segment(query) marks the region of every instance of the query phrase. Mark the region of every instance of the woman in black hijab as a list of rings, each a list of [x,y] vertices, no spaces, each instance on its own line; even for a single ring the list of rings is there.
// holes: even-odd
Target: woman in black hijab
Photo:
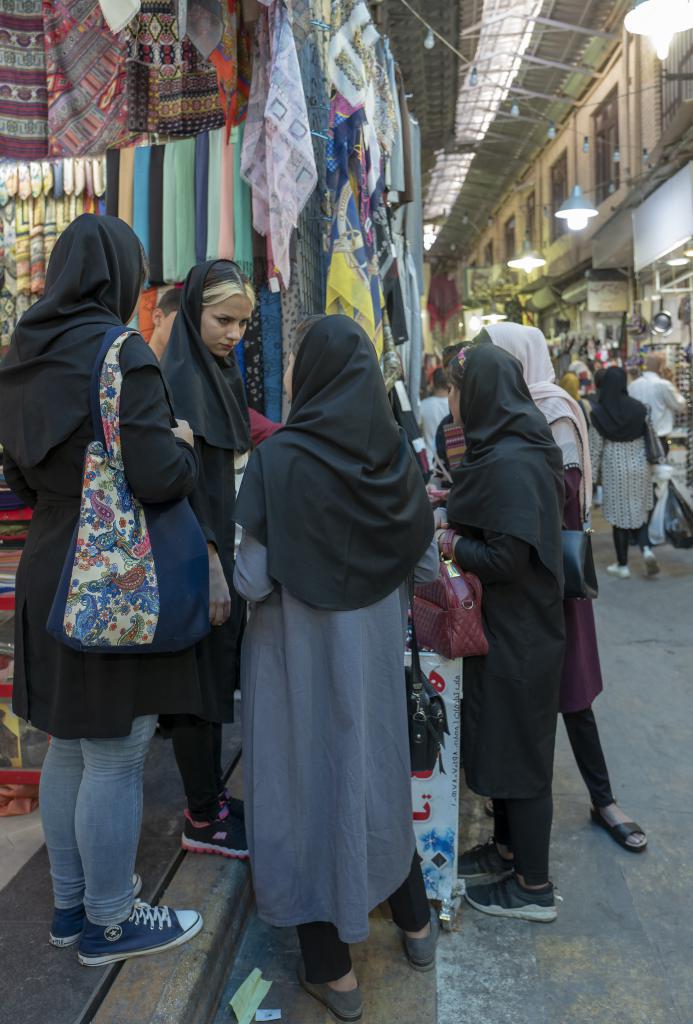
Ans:
[[[258,912],[263,919],[276,926],[297,925],[305,965],[304,986],[342,1020],[360,1021],[361,1000],[347,945],[367,938],[369,910],[389,897],[395,921],[405,933],[409,960],[421,970],[434,966],[435,941],[412,829],[410,766],[403,671],[407,576],[418,567],[418,579],[436,579],[438,566],[431,511],[422,477],[405,435],[393,418],[373,344],[353,319],[331,315],[311,324],[289,364],[284,382],[293,405],[285,427],[253,453],[239,495],[237,517],[244,529],[235,572],[236,588],[253,606],[243,645],[243,737],[248,832]]]
[[[560,681],[565,642],[561,534],[564,501],[562,457],[544,416],[530,397],[519,361],[496,346],[483,344],[463,350],[451,367],[450,408],[457,424],[464,427],[468,453],[455,473],[446,511],[451,528],[437,533],[442,553],[482,580],[484,625],[490,648],[488,655],[464,661],[463,754],[467,785],[476,793],[494,799],[494,839],[460,856],[459,872],[467,881],[467,899],[475,908],[493,915],[537,921],[555,920],[556,908],[548,871],[552,805],[551,788]]]
[[[650,544],[648,528],[649,515],[653,506],[653,491],[651,473],[645,446],[645,429],[648,411],[646,406],[628,395],[626,371],[620,368],[611,367],[604,373],[597,401],[591,410],[590,447],[594,480],[603,486],[602,513],[613,529],[613,538],[617,561],[606,568],[608,573],[622,579],[629,579],[628,552],[631,533],[635,536],[643,554],[647,575],[656,575],[659,571],[659,566]]]
[[[255,299],[252,287],[236,265],[229,261],[212,261],[192,268],[183,287],[180,309],[161,365],[172,396],[175,414],[190,423],[200,467],[197,484],[190,500],[209,545],[211,634],[196,646],[203,705],[200,715],[180,717],[163,722],[172,732],[174,748],[188,803],[182,839],[182,846],[191,852],[214,853],[241,859],[248,856],[240,802],[230,799],[224,789],[222,767],[222,723],[232,721],[244,607],[233,591],[235,528],[235,457],[250,447],[248,410],[241,376],[234,352],[252,315]]]
[[[93,439],[89,400],[91,374],[106,331],[126,325],[134,314],[145,273],[141,244],[123,220],[86,214],[76,219],[58,239],[48,265],[45,294],[20,320],[0,372],[0,440],[4,447],[4,469],[8,484],[34,512],[16,583],[14,710],[17,715],[53,736],[41,775],[40,806],[53,879],[56,909],[50,939],[57,947],[79,942],[82,962],[93,966],[179,944],[202,927],[198,914],[172,912],[154,931],[152,913],[145,903],[133,906],[133,873],[141,823],[143,763],[159,712],[194,712],[200,708],[194,649],[171,655],[83,654],[60,643],[47,634],[46,624],[79,515],[85,449]],[[125,341],[119,358],[123,375],[120,409],[121,442],[126,476],[134,495],[145,503],[182,500],[194,487],[198,466],[189,429],[171,430],[174,421],[156,359],[137,334]]]

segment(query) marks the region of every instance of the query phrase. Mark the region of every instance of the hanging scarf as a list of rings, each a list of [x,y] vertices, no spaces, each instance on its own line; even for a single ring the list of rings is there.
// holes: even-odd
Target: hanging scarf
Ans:
[[[234,245],[235,261],[248,277],[252,277],[253,272],[252,214],[251,209],[251,191],[241,175],[241,156],[243,144],[243,138],[245,126],[241,126],[232,130],[232,140],[234,148],[234,182],[233,187],[234,209]]]
[[[588,512],[592,502],[592,475],[587,424],[583,413],[577,402],[555,383],[555,373],[545,337],[539,329],[511,323],[502,323],[490,326],[483,332],[494,345],[507,351],[520,362],[525,382],[533,399],[546,418],[550,426],[560,419],[569,419],[575,428],[580,441],[575,453],[581,473],[581,510]]]
[[[204,132],[195,139],[195,250],[197,263],[204,262],[207,257],[208,203],[209,153],[209,133]]]
[[[299,215],[313,192],[318,180],[305,98],[295,45],[287,11],[282,3],[276,3],[271,11],[263,11],[257,27],[255,56],[247,122],[244,136],[241,169],[243,177],[252,187],[254,227],[261,235],[270,236],[276,267],[286,287],[290,280],[290,243],[293,230],[297,227]]]
[[[163,208],[164,168],[165,146],[152,146],[150,156],[149,181],[149,248],[148,252],[150,277],[151,283],[160,283],[164,282],[163,257]]]
[[[145,146],[136,148],[134,152],[134,178],[133,201],[133,228],[143,246],[144,250],[148,253],[150,248],[149,241],[149,231],[150,211],[149,207],[150,197],[149,189],[150,171],[151,147]]]
[[[286,426],[269,438],[253,453],[243,479],[236,510],[237,521],[268,550],[268,574],[298,599],[313,607],[332,610],[347,610],[371,606],[397,590],[426,550],[433,535],[433,517],[421,476],[405,435],[394,422],[375,351],[365,334],[349,317],[337,316],[322,319],[308,333],[298,353],[293,376],[293,402]]]
[[[264,411],[266,416],[275,422],[281,421],[282,415],[282,337],[281,300],[279,292],[272,292],[265,283],[260,292],[261,328],[263,368],[263,384],[265,403]]]
[[[224,129],[219,129],[209,133],[209,166],[207,220],[207,260],[216,260],[219,255],[220,225],[219,210],[221,202],[222,176],[222,148],[224,137]]]
[[[252,37],[244,23],[241,0],[222,0],[222,36],[219,44],[209,58],[216,70],[220,104],[224,112],[227,135],[231,128],[246,120],[252,68]]]
[[[453,474],[453,484],[446,504],[450,525],[497,532],[522,540],[533,547],[542,563],[561,585],[563,579],[561,529],[564,502],[563,459],[544,416],[531,398],[518,360],[494,345],[482,344],[462,352],[464,371],[460,392],[460,414],[463,422],[467,450],[463,462]]]
[[[217,214],[219,221],[219,259],[234,260],[234,145],[222,137],[221,150],[221,200]]]
[[[598,393],[598,399],[592,409],[591,419],[594,426],[605,439],[614,442],[628,442],[643,437],[648,410],[645,405],[629,396],[627,388],[627,377],[624,369],[611,366],[604,375]]]
[[[120,151],[111,149],[106,152],[106,209],[108,215],[118,217],[119,190]],[[60,161],[60,196],[65,195],[65,171],[66,161]]]
[[[25,0],[21,3],[4,3],[0,8],[0,90],[2,117],[0,124],[0,152],[4,158],[13,160],[42,159],[48,152],[48,120],[46,62],[42,0]]]
[[[182,294],[180,311],[175,320],[170,341],[162,363],[166,380],[171,392],[176,416],[189,422],[195,434],[214,447],[241,452],[246,451],[250,443],[248,412],[241,378],[236,359],[233,354],[224,359],[214,358],[204,344],[200,334],[200,321],[205,280],[209,271],[216,261],[211,261],[193,268],[186,279]]]
[[[119,34],[139,12],[141,4],[139,0],[99,0],[99,4],[104,18],[111,32],[115,35]]]
[[[134,168],[135,152],[133,147],[121,149],[120,156],[118,205],[118,216],[131,227],[133,226],[133,201],[134,179]]]
[[[51,154],[73,156],[103,151],[123,143],[127,137],[126,47],[123,37],[109,31],[98,4],[86,3],[81,0],[53,0],[44,5],[46,68],[48,84],[48,123]]]
[[[179,28],[180,38],[188,37],[202,58],[208,60],[211,54],[218,45],[222,35],[222,3],[218,0],[176,0],[176,5]]]

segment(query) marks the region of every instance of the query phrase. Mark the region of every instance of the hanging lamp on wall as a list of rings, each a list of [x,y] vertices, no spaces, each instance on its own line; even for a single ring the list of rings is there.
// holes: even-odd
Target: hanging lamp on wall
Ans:
[[[528,234],[525,238],[521,255],[508,261],[508,267],[514,270],[520,270],[529,274],[534,270],[546,265],[546,260],[538,253],[533,248]]]
[[[625,28],[633,34],[648,36],[653,43],[660,60],[666,60],[672,40],[679,33],[693,28],[693,3],[689,0],[634,0],[632,10],[625,16]]]
[[[565,220],[569,229],[573,231],[580,231],[587,227],[589,220],[594,217],[598,216],[598,210],[585,198],[579,185],[575,185],[570,197],[562,205],[555,215],[559,219]]]

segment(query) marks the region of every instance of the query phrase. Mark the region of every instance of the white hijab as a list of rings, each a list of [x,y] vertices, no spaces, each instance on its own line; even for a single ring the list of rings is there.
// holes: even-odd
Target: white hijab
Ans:
[[[577,454],[582,476],[581,487],[582,504],[585,516],[591,507],[592,495],[592,475],[587,422],[583,413],[577,402],[555,382],[555,373],[545,337],[539,329],[508,322],[487,326],[486,331],[494,344],[513,355],[521,364],[525,381],[532,397],[547,419],[557,442],[564,452],[565,462],[565,447],[558,439],[560,433],[555,426],[560,419],[569,419],[575,427],[580,444]]]

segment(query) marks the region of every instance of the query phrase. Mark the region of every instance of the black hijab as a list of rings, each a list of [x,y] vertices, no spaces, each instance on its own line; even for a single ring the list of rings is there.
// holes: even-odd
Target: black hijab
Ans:
[[[203,343],[200,331],[203,293],[206,279],[210,270],[221,261],[213,260],[196,266],[188,274],[182,292],[180,309],[173,326],[171,337],[162,361],[165,378],[171,392],[176,418],[189,421],[195,435],[202,438],[212,447],[243,452],[250,448],[250,434],[248,410],[242,378],[234,353],[223,359],[215,358]]]
[[[645,423],[647,415],[647,406],[628,395],[626,371],[621,368],[611,367],[605,371],[599,391],[598,399],[593,406],[591,414],[592,423],[598,432],[606,439],[617,442],[629,442],[644,436]]]
[[[107,329],[126,325],[136,308],[144,274],[141,244],[132,229],[123,221],[113,217],[83,214],[70,224],[56,242],[47,268],[45,294],[21,317],[0,370],[0,440],[20,466],[34,467],[54,448],[74,433],[88,415],[88,394],[93,365]]]
[[[424,554],[434,534],[433,516],[420,471],[405,435],[394,421],[374,347],[362,329],[349,317],[338,315],[325,317],[309,330],[297,356],[293,376],[293,402],[286,426],[263,443],[251,457],[238,498],[235,517],[249,533],[268,548],[269,574],[295,597],[315,608],[346,611],[371,605],[395,591]]]
[[[453,482],[447,505],[449,522],[460,527],[469,526],[497,532],[523,540],[535,549],[541,561],[561,585],[563,580],[561,530],[564,504],[563,460],[544,415],[533,402],[523,377],[522,366],[515,357],[493,345],[481,344],[467,350],[460,390],[460,411],[464,426],[467,451],[462,465],[452,473]]]

